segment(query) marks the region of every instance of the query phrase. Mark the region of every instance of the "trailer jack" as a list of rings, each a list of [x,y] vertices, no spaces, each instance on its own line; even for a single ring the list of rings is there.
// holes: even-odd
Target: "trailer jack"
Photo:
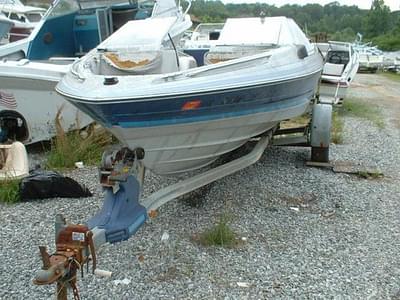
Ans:
[[[78,270],[80,270],[83,277],[83,267],[86,263],[88,272],[89,266],[89,262],[92,261],[92,268],[93,274],[96,267],[96,257],[93,239],[93,234],[86,225],[72,225],[67,223],[62,215],[57,215],[55,224],[56,232],[56,251],[51,256],[47,252],[46,247],[42,246],[39,247],[43,265],[42,270],[38,271],[33,281],[37,285],[46,285],[57,284],[56,292],[57,300],[67,300],[68,287],[72,289],[73,295],[75,300],[79,300],[80,298],[76,282]]]

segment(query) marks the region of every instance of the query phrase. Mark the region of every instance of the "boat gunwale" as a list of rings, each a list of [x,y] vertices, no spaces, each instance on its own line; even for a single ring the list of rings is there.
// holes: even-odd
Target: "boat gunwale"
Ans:
[[[243,84],[235,86],[226,87],[226,85],[222,88],[216,88],[211,91],[209,89],[205,90],[188,93],[181,94],[173,94],[173,93],[154,96],[128,97],[130,96],[122,97],[117,98],[119,99],[107,98],[92,98],[79,96],[79,100],[76,95],[73,95],[60,89],[58,84],[55,89],[59,94],[68,98],[69,98],[69,101],[83,103],[100,105],[105,104],[118,103],[122,103],[128,101],[136,102],[157,101],[162,100],[173,97],[176,99],[190,97],[200,96],[212,94],[222,92],[231,92],[255,88],[272,85],[278,82],[286,83],[309,77],[322,72],[322,68],[297,76],[292,76],[289,78],[280,78],[275,80],[271,80],[262,82],[258,82],[251,85],[247,84]]]

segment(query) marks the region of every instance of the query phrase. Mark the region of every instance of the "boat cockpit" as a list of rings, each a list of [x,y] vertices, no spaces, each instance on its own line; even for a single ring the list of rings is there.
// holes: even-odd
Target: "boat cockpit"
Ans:
[[[48,10],[41,21],[25,42],[30,44],[26,46],[21,45],[19,49],[15,48],[8,52],[5,50],[0,50],[0,58],[6,58],[17,60],[25,58],[31,60],[47,60],[52,57],[72,57],[81,56],[85,54],[95,47],[128,21],[133,20],[145,19],[151,16],[155,1],[125,0],[96,1],[92,0],[56,0]]]
[[[329,46],[328,50],[326,54],[324,67],[322,75],[335,76],[341,76],[348,65],[352,60],[352,56],[354,55],[354,51],[350,44],[348,43],[331,42]]]
[[[347,51],[329,51],[327,54],[326,60],[328,63],[337,64],[342,64],[346,66],[349,63],[350,59],[349,52]]]

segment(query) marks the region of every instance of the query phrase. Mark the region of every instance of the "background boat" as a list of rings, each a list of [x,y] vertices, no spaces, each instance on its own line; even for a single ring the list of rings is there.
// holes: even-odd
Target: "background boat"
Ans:
[[[11,29],[14,24],[11,20],[6,17],[1,12],[0,15],[0,45],[5,44],[3,43],[8,43],[8,35]]]
[[[222,29],[225,23],[201,23],[195,28],[190,37],[181,42],[184,52],[192,56],[196,59],[197,65],[200,66],[204,65],[204,54],[209,51],[210,47],[217,44]]]
[[[18,140],[27,144],[50,139],[55,133],[54,118],[61,109],[61,124],[66,132],[72,128],[83,128],[93,121],[89,116],[83,113],[67,102],[54,91],[55,86],[68,70],[74,59],[86,53],[96,46],[129,20],[153,17],[161,17],[179,12],[174,0],[163,1],[161,5],[154,6],[154,2],[148,1],[133,4],[127,1],[70,1],[60,0],[54,2],[30,36],[26,39],[7,44],[0,47],[0,94],[6,100],[0,101],[0,119],[12,120],[19,124],[18,135]]]
[[[324,55],[325,57],[325,62],[321,78],[320,92],[320,96],[328,99],[336,103],[337,103],[345,98],[347,91],[359,68],[359,57],[352,47],[350,43],[331,41],[328,43],[318,43],[317,45]]]
[[[47,9],[37,7],[24,5],[21,1],[17,0],[0,0],[0,11],[8,18],[14,22],[14,26],[11,28],[9,36],[9,42],[14,42],[28,37],[35,27],[40,21]]]

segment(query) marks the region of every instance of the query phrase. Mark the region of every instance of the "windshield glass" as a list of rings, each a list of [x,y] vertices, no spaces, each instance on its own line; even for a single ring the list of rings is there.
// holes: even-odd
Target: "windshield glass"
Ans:
[[[26,15],[29,21],[32,22],[39,22],[41,20],[42,16],[42,14],[40,13],[27,13]]]
[[[62,0],[60,1],[56,1],[53,3],[53,7],[50,12],[49,17],[51,17],[69,14],[75,12],[79,10],[79,6],[76,0]]]
[[[109,7],[117,5],[132,5],[137,6],[137,1],[133,0],[85,0],[78,0],[79,3],[82,9],[86,9],[102,7]]]

